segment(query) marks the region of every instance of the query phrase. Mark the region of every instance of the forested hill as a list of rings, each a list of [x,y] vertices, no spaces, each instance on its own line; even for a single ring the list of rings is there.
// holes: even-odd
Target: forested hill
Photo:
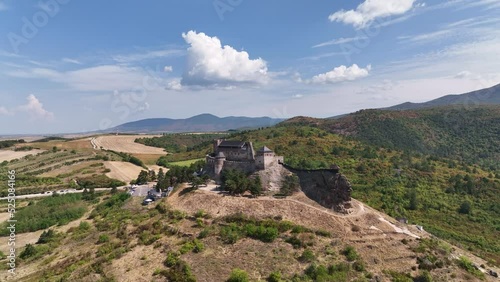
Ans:
[[[464,106],[487,105],[496,105],[500,104],[500,84],[488,88],[482,89],[475,91],[467,93],[455,95],[447,95],[427,102],[421,103],[414,103],[408,102],[390,107],[385,109],[392,110],[402,110],[417,109],[434,107],[441,106],[460,105]]]
[[[363,110],[338,119],[315,119],[304,117],[299,117],[283,122],[287,124],[312,125],[340,135],[351,136],[356,139],[375,146],[393,149],[406,150],[464,161],[470,164],[476,164],[492,170],[500,170],[500,105],[495,106],[476,106],[471,108],[455,107],[440,107],[416,110],[397,111],[379,110]]]

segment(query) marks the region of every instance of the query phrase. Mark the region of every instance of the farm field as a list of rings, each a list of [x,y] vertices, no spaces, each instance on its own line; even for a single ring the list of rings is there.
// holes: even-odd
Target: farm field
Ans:
[[[107,150],[111,150],[121,152],[135,154],[150,154],[165,155],[166,153],[163,149],[147,146],[134,142],[136,138],[147,137],[156,137],[156,135],[107,135],[105,136],[99,136],[92,139],[92,144],[89,140],[89,145],[95,144],[97,149],[102,148]]]
[[[136,179],[139,174],[144,168],[135,165],[131,163],[126,162],[114,161],[108,161],[104,162],[104,166],[112,172],[105,173],[107,174],[105,175],[111,178],[116,179],[129,183],[131,180]],[[157,173],[161,167],[156,165],[148,166],[149,169],[153,169]],[[164,172],[168,171],[168,169],[163,168]]]
[[[18,159],[24,157],[28,155],[36,155],[42,152],[43,152],[43,150],[35,149],[34,150],[26,151],[22,151],[4,150],[0,150],[0,162],[6,161],[10,161],[14,159]]]

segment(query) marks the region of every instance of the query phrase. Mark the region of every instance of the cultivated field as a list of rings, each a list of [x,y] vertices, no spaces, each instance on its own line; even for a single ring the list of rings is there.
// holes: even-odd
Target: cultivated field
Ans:
[[[121,152],[135,154],[152,154],[165,155],[166,153],[163,149],[147,146],[133,142],[138,138],[151,137],[155,137],[158,135],[107,135],[105,136],[100,136],[93,138],[92,137],[90,141],[94,148],[94,149],[98,149],[102,148],[107,150],[111,150]]]
[[[108,161],[104,163],[105,167],[111,170],[111,172],[107,173],[106,172],[106,176],[123,181],[128,183],[132,180],[137,178],[141,170],[144,170],[144,168],[135,165],[131,163],[126,162],[114,161]]]
[[[24,151],[20,151],[4,150],[0,150],[0,162],[13,160],[14,159],[19,159],[25,156],[30,155],[36,155],[39,153],[43,152],[43,150],[42,150],[34,149],[36,150]]]

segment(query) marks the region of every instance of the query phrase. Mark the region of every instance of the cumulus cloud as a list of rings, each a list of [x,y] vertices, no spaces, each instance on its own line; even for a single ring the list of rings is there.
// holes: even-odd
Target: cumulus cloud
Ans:
[[[365,68],[361,68],[356,64],[351,65],[353,66],[348,67],[344,65],[339,66],[328,72],[314,76],[311,80],[307,82],[318,84],[322,84],[335,83],[345,81],[351,81],[365,77],[369,75],[371,69],[371,65],[369,65]]]
[[[353,10],[341,10],[334,13],[329,16],[329,21],[343,22],[341,23],[352,25],[356,28],[362,28],[372,23],[376,18],[383,18],[395,15],[401,15],[411,10],[416,0],[366,0]]]
[[[190,46],[187,51],[187,69],[182,78],[182,85],[215,86],[228,86],[242,84],[246,84],[265,83],[268,79],[267,64],[262,58],[254,59],[250,59],[248,53],[244,51],[238,51],[229,45],[222,46],[221,41],[216,37],[211,37],[201,32],[190,31],[181,35]]]
[[[32,94],[30,94],[27,98],[27,104],[21,106],[17,109],[20,111],[26,112],[30,115],[33,120],[38,120],[40,119],[45,120],[52,120],[54,116],[54,114],[44,109],[43,104]]]
[[[180,77],[179,79],[174,79],[168,82],[166,88],[168,90],[174,90],[178,91],[182,89],[181,81]]]

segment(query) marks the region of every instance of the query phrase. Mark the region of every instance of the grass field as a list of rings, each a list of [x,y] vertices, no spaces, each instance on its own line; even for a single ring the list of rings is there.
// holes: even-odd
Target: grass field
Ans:
[[[170,165],[177,166],[189,166],[194,163],[201,160],[204,160],[204,158],[197,158],[199,159],[194,159],[182,161],[174,162],[170,163]]]

